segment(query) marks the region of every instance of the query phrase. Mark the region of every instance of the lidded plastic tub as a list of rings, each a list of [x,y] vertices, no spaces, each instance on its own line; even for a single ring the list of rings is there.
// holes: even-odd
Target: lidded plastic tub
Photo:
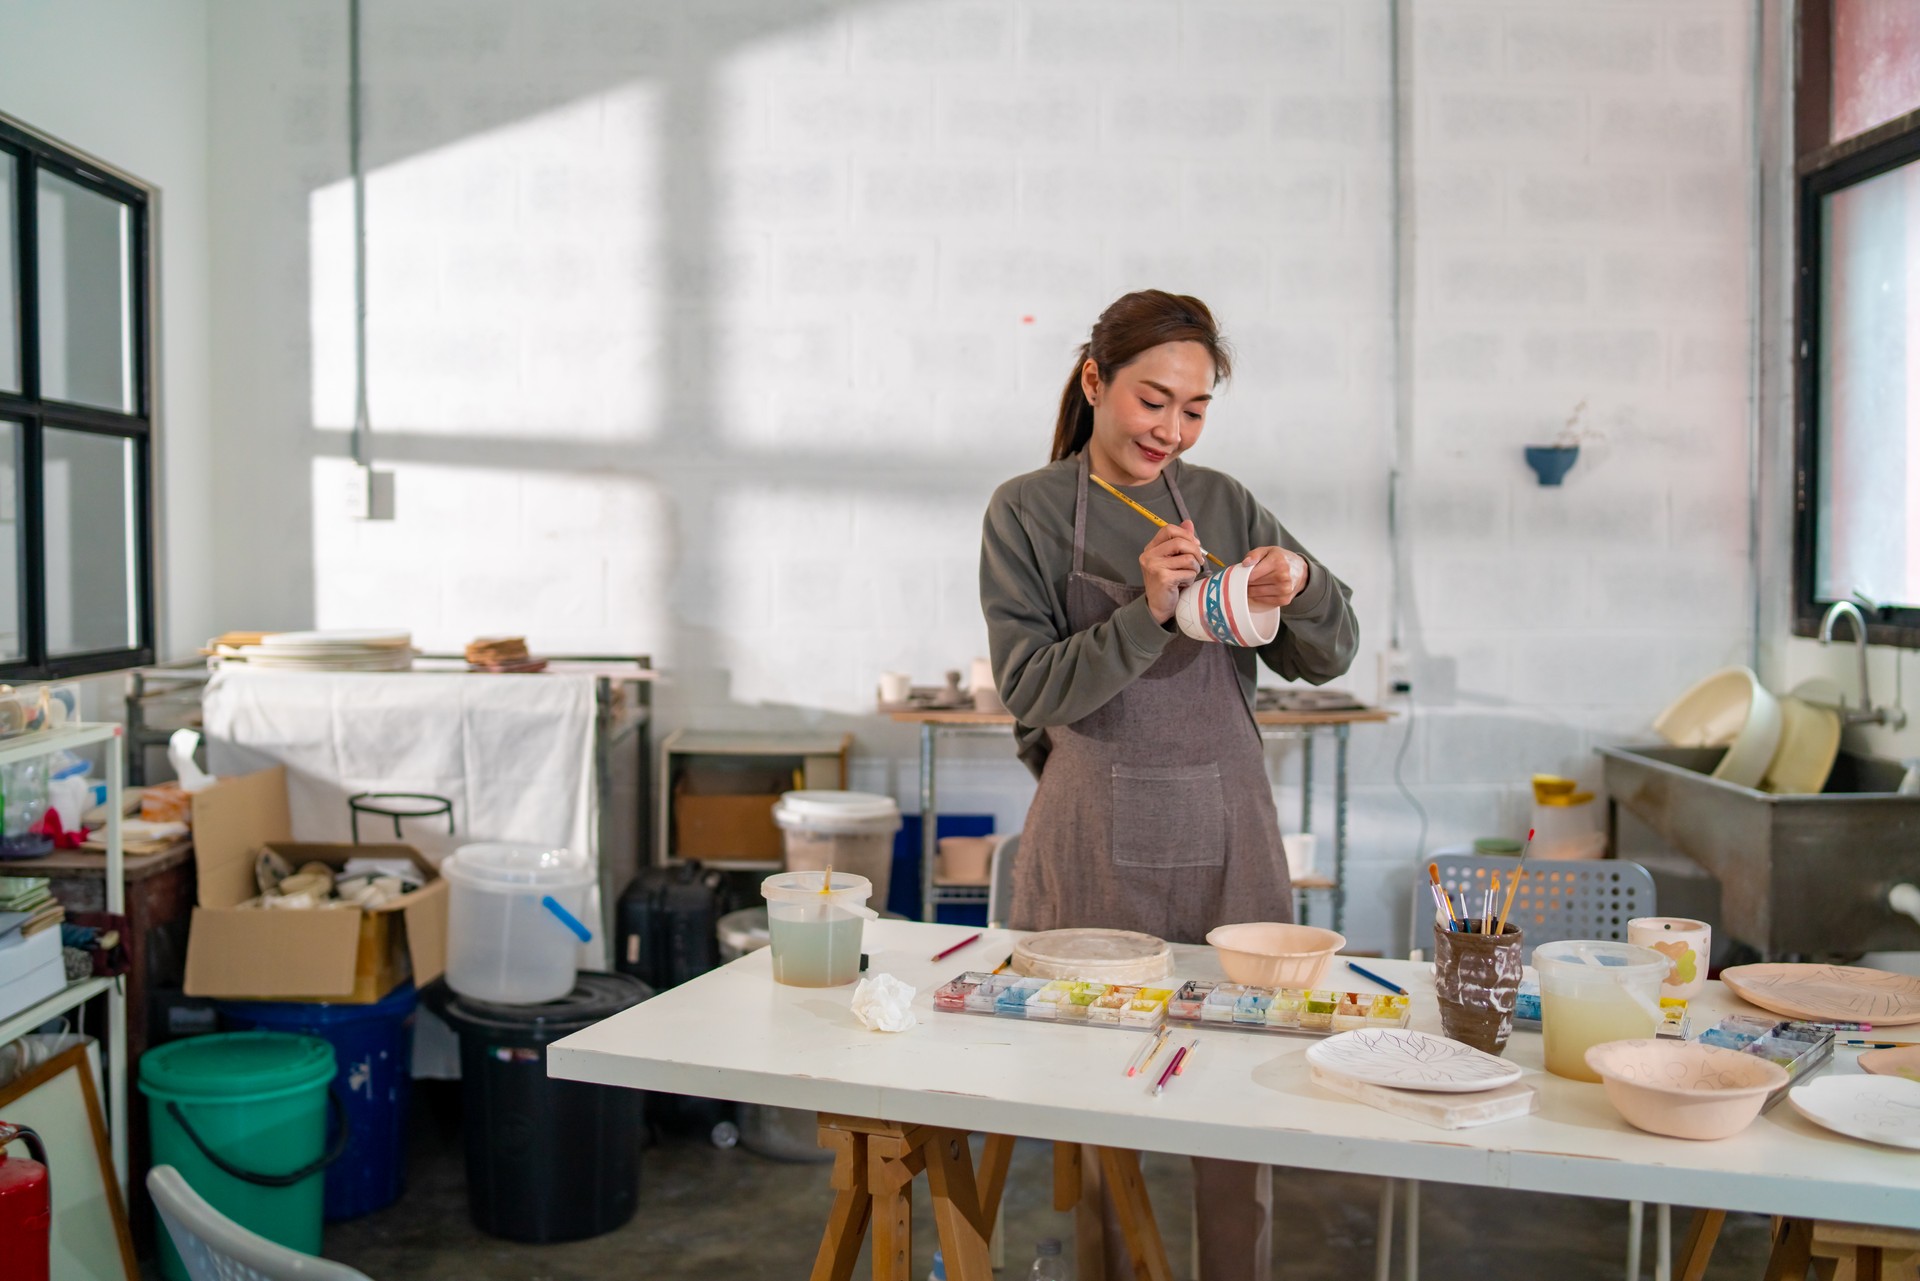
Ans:
[[[784,832],[786,868],[790,871],[820,871],[831,865],[837,875],[843,871],[866,879],[871,885],[874,897],[883,907],[888,900],[894,836],[903,826],[898,806],[891,797],[879,794],[828,790],[807,790],[784,793],[773,809],[773,820]]]
[[[1549,1072],[1572,1079],[1597,1082],[1602,1078],[1586,1062],[1586,1050],[1597,1044],[1654,1037],[1661,1021],[1660,988],[1671,961],[1659,952],[1635,945],[1599,940],[1569,940],[1544,943],[1533,950],[1532,961],[1540,976],[1545,1066]]]
[[[878,917],[866,904],[873,888],[863,876],[842,874],[836,866],[829,885],[824,872],[790,871],[765,878],[762,889],[767,905],[772,970],[776,983],[808,987],[842,986],[858,978],[864,920]]]
[[[440,873],[450,884],[446,979],[453,991],[475,1000],[501,1004],[531,1004],[560,999],[574,989],[579,946],[594,937],[588,919],[595,874],[587,859],[568,850],[532,844],[490,843],[463,846],[441,862]]]

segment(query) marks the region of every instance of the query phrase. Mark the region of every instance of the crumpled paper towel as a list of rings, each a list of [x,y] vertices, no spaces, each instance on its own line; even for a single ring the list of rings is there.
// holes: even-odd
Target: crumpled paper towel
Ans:
[[[917,1020],[909,1005],[917,989],[887,974],[876,974],[862,979],[854,991],[851,1006],[853,1014],[870,1030],[885,1032],[902,1032],[916,1025]]]

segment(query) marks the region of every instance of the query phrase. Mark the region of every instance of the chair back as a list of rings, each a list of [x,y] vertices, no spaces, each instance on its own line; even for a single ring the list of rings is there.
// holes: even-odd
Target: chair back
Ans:
[[[1529,961],[1536,945],[1570,938],[1626,942],[1630,919],[1656,914],[1656,892],[1651,875],[1642,865],[1620,859],[1594,860],[1529,860],[1515,896],[1509,920],[1523,931],[1523,959]],[[1507,882],[1518,864],[1513,857],[1481,855],[1464,850],[1440,850],[1416,868],[1410,947],[1423,950],[1431,946],[1431,926],[1438,912],[1430,897],[1428,863],[1438,864],[1441,887],[1458,905],[1460,892],[1465,891],[1471,912],[1478,916],[1493,874],[1500,873],[1502,886],[1495,908],[1496,917],[1505,899]]]
[[[989,875],[989,888],[987,908],[987,923],[991,928],[1004,928],[1011,910],[1014,867],[1021,835],[1017,832],[1000,838],[991,855]]]
[[[229,1219],[198,1194],[172,1165],[151,1168],[146,1183],[160,1217],[192,1281],[371,1281],[364,1274],[343,1264],[300,1253],[257,1234]]]

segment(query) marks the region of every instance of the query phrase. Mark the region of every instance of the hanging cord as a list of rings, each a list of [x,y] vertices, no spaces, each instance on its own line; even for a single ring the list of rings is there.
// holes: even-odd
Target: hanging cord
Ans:
[[[1427,838],[1429,825],[1427,812],[1402,778],[1402,766],[1410,746],[1416,718],[1413,692],[1410,688],[1406,693],[1407,703],[1407,722],[1406,731],[1395,758],[1393,769],[1393,780],[1398,790],[1417,815],[1419,820],[1419,833],[1416,844],[1415,863],[1425,860]]]
[[[351,444],[352,459],[363,468],[372,466],[371,431],[367,379],[367,323],[365,183],[362,159],[361,0],[349,0],[349,143],[352,184],[355,318],[354,327],[355,379],[355,412]]]

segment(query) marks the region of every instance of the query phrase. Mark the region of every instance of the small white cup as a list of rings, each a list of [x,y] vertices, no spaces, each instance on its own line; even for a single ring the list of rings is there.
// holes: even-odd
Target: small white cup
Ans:
[[[1649,948],[1668,957],[1671,963],[1661,987],[1661,997],[1691,999],[1702,991],[1706,980],[1711,949],[1711,928],[1707,923],[1687,918],[1647,917],[1631,919],[1628,923],[1628,941],[1634,945]]]
[[[1253,605],[1247,596],[1252,569],[1240,562],[1205,576],[1181,590],[1176,606],[1175,618],[1182,633],[1199,641],[1256,647],[1270,643],[1277,636],[1280,620],[1280,608]]]
[[[879,678],[878,687],[879,702],[890,704],[897,704],[909,701],[911,694],[911,677],[908,673],[892,672],[882,672]]]

